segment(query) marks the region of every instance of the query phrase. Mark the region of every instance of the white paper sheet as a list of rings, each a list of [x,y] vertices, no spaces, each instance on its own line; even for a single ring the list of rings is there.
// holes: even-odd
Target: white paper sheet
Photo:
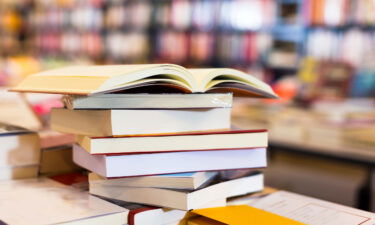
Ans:
[[[310,225],[375,225],[375,214],[368,212],[348,207],[333,203],[304,196],[284,191],[278,191],[268,196],[252,202],[251,201],[250,205],[264,210],[270,212]]]

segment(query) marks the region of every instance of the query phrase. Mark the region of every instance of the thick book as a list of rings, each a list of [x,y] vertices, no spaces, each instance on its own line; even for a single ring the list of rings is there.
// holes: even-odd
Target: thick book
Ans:
[[[171,93],[159,94],[143,94],[101,94],[88,96],[72,95],[65,95],[62,99],[66,108],[71,109],[166,109],[189,108],[203,108],[232,107],[232,101],[233,97],[231,93],[216,93],[194,94],[175,94]]]
[[[253,192],[261,191],[263,188],[263,175],[259,173],[249,176],[233,180],[214,183],[200,189],[192,191],[171,189],[155,188],[147,188],[107,186],[91,183],[89,189],[90,193],[96,195],[119,200],[157,206],[186,210],[196,209],[199,208],[225,206],[227,198],[242,195]],[[216,205],[217,203],[208,206],[207,203],[217,201],[215,200],[223,199],[222,204]]]
[[[105,224],[116,224],[121,225],[127,222],[128,209],[123,208],[81,191],[58,183],[47,178],[39,178],[37,179],[29,179],[9,181],[0,181],[0,224],[24,225],[25,224],[80,224],[84,225]]]
[[[266,167],[266,148],[261,148],[234,150],[191,151],[187,152],[154,153],[142,154],[101,155],[93,155],[89,153],[77,144],[73,145],[73,158],[74,162],[83,167],[104,177],[124,177],[135,176],[152,175],[200,171],[210,171],[236,169],[251,168],[261,168]]]
[[[38,135],[36,133],[20,127],[7,124],[0,122],[0,168],[9,166],[12,167],[35,165],[38,165],[40,161],[40,143]]]
[[[52,129],[62,132],[92,136],[134,135],[141,134],[151,134],[174,133],[207,130],[221,130],[230,128],[230,108],[194,109],[147,110],[71,110],[63,108],[53,108],[51,115],[51,125]]]
[[[93,173],[89,173],[89,182],[93,184],[99,184],[104,186],[133,187],[144,187],[167,188],[178,189],[193,190],[198,188],[215,178],[218,174],[218,172],[191,172],[189,173],[184,173],[168,174],[152,176],[133,177],[127,178],[108,179],[97,174]]]
[[[153,135],[131,136],[101,137],[77,136],[76,140],[79,145],[91,154],[136,153],[174,152],[175,151],[198,151],[226,149],[246,149],[260,147],[267,147],[268,140],[267,135],[267,130],[233,130],[229,131],[205,132],[200,132],[180,134]]]
[[[122,91],[141,87],[150,86],[149,90],[156,86],[163,86],[178,90],[187,93],[217,92],[222,91],[228,92],[237,91],[251,96],[266,97],[277,97],[269,85],[250,75],[238,70],[226,68],[194,69],[187,69],[181,66],[172,64],[135,64],[133,65],[113,65],[91,66],[73,66],[46,71],[28,76],[19,85],[12,89],[13,91],[32,92],[87,95],[101,93],[109,93],[117,91]]]

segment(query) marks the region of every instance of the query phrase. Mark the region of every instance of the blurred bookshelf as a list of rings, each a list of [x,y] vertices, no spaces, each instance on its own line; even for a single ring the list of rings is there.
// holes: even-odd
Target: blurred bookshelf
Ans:
[[[329,83],[324,98],[373,97],[375,90],[375,24],[375,1],[335,0],[195,0],[56,0],[52,1],[40,0],[18,0],[16,1],[2,1],[0,5],[1,23],[0,27],[1,41],[0,55],[4,58],[21,54],[31,55],[44,63],[58,60],[70,62],[76,60],[101,64],[112,63],[158,63],[165,62],[181,64],[189,67],[233,67],[247,71],[271,83],[290,75],[296,75],[302,82],[303,86],[315,87]],[[320,82],[328,69],[335,71],[341,68],[347,72],[340,77],[341,81],[334,81]],[[335,86],[330,83],[349,83],[344,90],[335,90]],[[311,94],[303,92],[302,96]]]

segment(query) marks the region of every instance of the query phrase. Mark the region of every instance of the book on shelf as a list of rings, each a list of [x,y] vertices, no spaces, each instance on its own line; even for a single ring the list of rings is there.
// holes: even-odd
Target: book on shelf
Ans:
[[[14,181],[0,181],[0,197],[1,201],[0,208],[0,216],[2,224],[22,225],[25,224],[81,224],[89,225],[98,224],[116,224],[121,225],[127,222],[128,209],[123,208],[81,191],[64,185],[47,178],[39,178],[37,179],[26,179]]]
[[[11,89],[12,91],[50,93],[88,95],[102,93],[110,93],[142,87],[147,87],[149,91],[154,87],[162,86],[178,90],[187,93],[215,92],[222,91],[229,92],[234,91],[251,96],[276,98],[277,96],[273,91],[270,86],[254,77],[238,70],[226,68],[194,69],[187,69],[181,66],[173,64],[135,64],[131,65],[115,65],[93,66],[73,66],[46,71],[28,76],[17,86]]]
[[[63,108],[53,108],[51,115],[51,125],[52,129],[62,132],[92,136],[134,135],[141,134],[150,134],[173,133],[186,132],[204,130],[217,130],[230,128],[230,108],[195,109],[143,110],[82,110],[71,110]]]
[[[267,147],[268,143],[267,130],[229,130],[231,131],[199,132],[175,134],[148,135],[126,136],[104,137],[76,136],[76,140],[79,145],[91,154],[114,154],[137,153],[173,152],[182,151],[198,151],[228,149],[245,149],[261,147]]]
[[[199,171],[210,171],[236,169],[255,168],[261,168],[266,167],[266,148],[239,149],[200,151],[177,152],[161,153],[134,154],[108,155],[92,155],[76,143],[73,147],[73,159],[75,163],[104,177],[123,177],[164,174]]]
[[[188,173],[180,173],[151,176],[134,177],[126,178],[108,179],[97,174],[93,173],[89,173],[89,182],[93,184],[99,184],[104,186],[131,187],[146,187],[163,188],[178,189],[193,190],[198,188],[215,178],[218,174],[218,172],[192,172]]]
[[[66,108],[73,110],[74,109],[162,109],[193,108],[216,108],[221,107],[228,108],[232,107],[232,93],[217,93],[195,94],[175,94],[171,93],[157,94],[143,94],[105,94],[88,96],[70,95],[66,95],[63,97],[63,101]]]
[[[245,177],[227,181],[223,181],[218,183],[213,182],[208,184],[200,189],[191,191],[178,189],[153,188],[141,187],[131,187],[107,186],[94,183],[90,183],[90,193],[96,195],[119,200],[157,206],[186,210],[201,208],[222,206],[226,205],[226,198],[237,196],[259,191],[263,190],[263,174],[259,173],[255,173],[255,174]]]
[[[0,144],[1,148],[0,155],[0,168],[19,166],[38,165],[40,160],[40,143],[38,135],[36,133],[21,127],[11,125],[0,122]]]

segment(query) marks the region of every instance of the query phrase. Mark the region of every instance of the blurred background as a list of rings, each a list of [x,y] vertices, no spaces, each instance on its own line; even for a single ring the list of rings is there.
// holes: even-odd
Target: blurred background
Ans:
[[[268,101],[241,99],[235,100],[233,120],[234,125],[245,128],[267,127],[270,131],[269,168],[265,171],[267,185],[364,209],[375,211],[375,35],[375,0],[140,0],[0,0],[0,87],[0,121],[11,122],[36,130],[41,130],[48,126],[48,115],[51,107],[60,106],[59,96],[49,95],[7,93],[5,89],[16,84],[27,75],[43,70],[66,65],[77,64],[177,63],[187,67],[233,67],[249,73],[269,83],[280,96],[279,100]]]

